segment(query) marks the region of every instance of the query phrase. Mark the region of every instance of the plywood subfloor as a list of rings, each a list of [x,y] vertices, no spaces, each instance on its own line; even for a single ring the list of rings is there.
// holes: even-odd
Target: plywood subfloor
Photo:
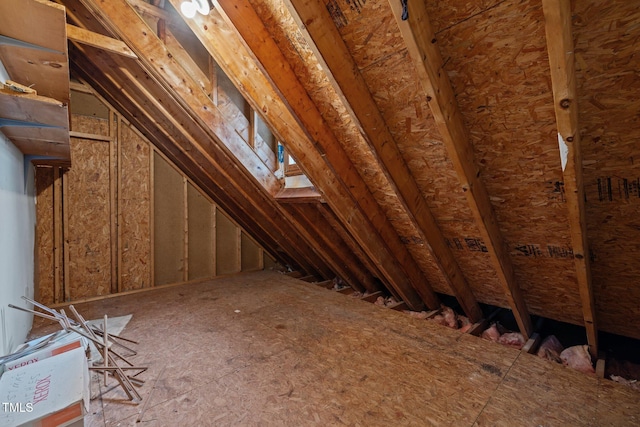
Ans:
[[[170,287],[75,306],[87,318],[134,314],[123,335],[140,341],[139,354],[130,360],[150,368],[142,377],[147,382],[140,390],[144,402],[137,406],[127,402],[119,388],[108,390],[94,382],[89,426],[131,426],[318,425],[389,426],[395,425],[508,426],[563,426],[638,425],[640,421],[640,394],[616,383],[587,376],[527,354],[365,302],[270,271],[238,275],[195,284]]]

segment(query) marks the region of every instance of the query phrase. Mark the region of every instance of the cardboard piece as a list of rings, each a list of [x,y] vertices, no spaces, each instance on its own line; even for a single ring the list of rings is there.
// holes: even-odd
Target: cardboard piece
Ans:
[[[84,426],[84,416],[89,407],[89,375],[87,361],[83,347],[78,347],[22,367],[5,372],[0,379],[0,425],[5,426],[35,427],[40,426]]]
[[[18,359],[5,363],[3,367],[4,371],[8,371],[29,365],[50,357],[75,348],[86,348],[86,340],[76,333],[64,333],[44,347],[29,353]]]

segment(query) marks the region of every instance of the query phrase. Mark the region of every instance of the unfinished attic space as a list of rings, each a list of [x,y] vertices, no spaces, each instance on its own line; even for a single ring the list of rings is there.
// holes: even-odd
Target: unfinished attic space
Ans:
[[[640,0],[0,0],[0,286],[0,425],[304,426],[308,425],[425,426],[640,426]]]

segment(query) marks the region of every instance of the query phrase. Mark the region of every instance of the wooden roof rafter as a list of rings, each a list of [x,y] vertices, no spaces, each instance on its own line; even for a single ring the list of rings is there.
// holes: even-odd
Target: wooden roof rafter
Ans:
[[[212,10],[208,17],[204,18],[199,16],[186,22],[217,62],[231,79],[236,79],[235,84],[255,109],[260,109],[267,118],[271,114],[277,117],[277,121],[271,124],[279,139],[294,141],[304,147],[297,153],[302,158],[311,157],[315,165],[322,165],[315,168],[327,184],[325,188],[331,193],[339,193],[342,200],[337,206],[343,216],[347,215],[347,223],[352,225],[351,230],[355,229],[355,235],[368,242],[375,241],[369,247],[373,247],[374,255],[369,248],[368,256],[378,260],[388,257],[389,253],[385,251],[385,243],[371,226],[368,220],[360,216],[363,212],[354,210],[350,201],[344,202],[346,196],[340,183],[335,177],[329,177],[326,172],[327,167],[324,159],[299,125],[284,106],[277,95],[248,54],[238,38],[232,36],[230,29],[216,10]],[[406,287],[403,298],[408,298],[416,309],[420,308],[422,303],[413,289]],[[394,274],[399,273],[397,260],[383,261]],[[145,13],[154,15],[163,13],[145,6]],[[392,236],[390,224],[386,224],[387,236]],[[349,170],[350,176],[354,176],[354,171],[352,166]],[[400,298],[393,287],[390,291]],[[174,0],[174,6],[178,8],[179,2]],[[371,206],[371,200],[369,196],[366,201]],[[383,217],[379,215],[375,218],[379,221]],[[165,17],[171,20],[171,15]],[[354,216],[360,220],[353,220]]]
[[[482,319],[482,311],[439,227],[415,179],[404,160],[400,151],[357,66],[324,3],[318,0],[285,0],[284,2],[310,47],[316,55],[334,88],[367,142],[384,173],[414,225],[419,235],[433,255],[441,272],[466,315],[474,322]]]
[[[474,160],[473,148],[470,143],[467,130],[452,87],[444,68],[444,63],[437,44],[437,40],[424,1],[408,2],[408,19],[403,19],[402,2],[395,0],[388,1],[425,92],[439,132],[458,176],[459,180],[488,251],[508,302],[522,334],[527,338],[534,332],[531,318],[521,290],[517,282],[507,246],[500,229],[486,189],[480,178],[480,172]]]
[[[398,235],[332,132],[265,26],[248,1],[214,1],[215,8],[210,15],[219,12],[227,24],[236,31],[250,55],[256,62],[270,83],[276,90],[275,96],[284,100],[287,109],[277,115],[279,121],[290,115],[296,118],[288,121],[293,126],[302,126],[304,139],[283,140],[307,176],[323,194],[327,202],[363,248],[379,267],[387,282],[412,309],[420,309],[425,302],[428,307],[440,306],[440,301],[406,247],[402,243]],[[328,171],[333,171],[333,176],[329,176]]]
[[[542,0],[545,19],[546,38],[548,51],[559,146],[564,183],[575,265],[584,321],[590,353],[594,357],[598,357],[598,338],[594,296],[592,286],[589,249],[587,235],[585,204],[585,194],[583,181],[581,143],[578,119],[578,105],[576,85],[575,63],[571,16],[570,0]]]
[[[320,215],[333,229],[336,234],[349,248],[359,262],[375,277],[383,277],[383,275],[367,255],[358,243],[339,220],[331,209],[324,203],[316,203],[314,206]],[[396,297],[396,299],[401,300],[401,299],[393,287],[387,289]]]
[[[302,203],[293,203],[285,205],[286,209],[291,212],[292,216],[298,218],[311,236],[310,241],[313,242],[315,248],[326,248],[336,255],[327,260],[339,277],[352,287],[354,290],[362,292],[375,292],[379,290],[379,286],[371,274],[366,270],[344,242],[339,237],[328,222],[324,221],[314,204]]]

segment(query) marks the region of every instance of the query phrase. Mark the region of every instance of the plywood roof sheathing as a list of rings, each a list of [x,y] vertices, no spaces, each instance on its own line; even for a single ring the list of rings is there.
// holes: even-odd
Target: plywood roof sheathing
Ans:
[[[401,2],[389,1],[398,26],[412,58],[441,136],[458,175],[459,180],[486,246],[489,251],[495,268],[521,332],[527,339],[533,331],[531,320],[524,298],[515,277],[509,253],[490,201],[489,196],[481,179],[479,169],[475,163],[473,149],[469,141],[467,131],[449,79],[443,68],[443,62],[432,25],[423,2],[412,2],[408,4],[408,20],[403,20]]]

